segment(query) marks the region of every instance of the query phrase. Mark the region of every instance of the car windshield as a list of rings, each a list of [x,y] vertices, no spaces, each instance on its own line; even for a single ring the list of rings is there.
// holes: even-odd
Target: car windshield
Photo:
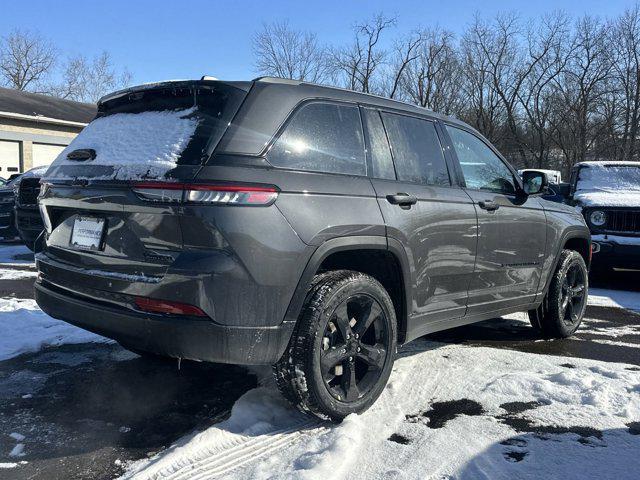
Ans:
[[[612,191],[629,190],[640,191],[640,163],[638,166],[630,165],[591,165],[581,167],[579,171],[576,186],[576,190],[589,190]]]

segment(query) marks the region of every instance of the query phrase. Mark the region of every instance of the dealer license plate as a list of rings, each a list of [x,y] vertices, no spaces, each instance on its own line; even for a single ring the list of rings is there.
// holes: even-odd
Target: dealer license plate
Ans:
[[[71,239],[71,246],[82,249],[99,250],[101,245],[105,223],[104,218],[77,216],[74,223]]]

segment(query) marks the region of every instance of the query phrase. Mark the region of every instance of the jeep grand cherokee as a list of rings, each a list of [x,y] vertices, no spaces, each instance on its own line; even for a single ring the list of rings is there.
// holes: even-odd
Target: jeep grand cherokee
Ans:
[[[38,255],[37,302],[50,315],[114,339],[131,350],[195,360],[239,364],[273,364],[276,380],[285,397],[303,410],[336,420],[369,407],[381,393],[391,372],[397,346],[432,332],[519,311],[528,311],[534,327],[546,337],[567,337],[577,329],[586,307],[590,236],[582,218],[573,208],[542,200],[547,176],[534,171],[521,178],[488,141],[464,123],[409,104],[345,90],[280,79],[265,78],[242,82],[204,80],[160,83],[120,91],[101,99],[96,119],[64,150],[45,175],[39,199],[46,229],[45,249]]]

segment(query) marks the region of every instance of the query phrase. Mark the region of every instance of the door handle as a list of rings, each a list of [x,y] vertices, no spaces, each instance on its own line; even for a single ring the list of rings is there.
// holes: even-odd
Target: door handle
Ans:
[[[490,200],[486,200],[484,201],[479,201],[478,204],[482,209],[489,211],[494,211],[500,208],[500,205]]]
[[[395,194],[391,194],[386,196],[387,201],[392,204],[402,206],[409,206],[417,203],[417,197],[413,195],[410,195],[406,193],[399,193]]]

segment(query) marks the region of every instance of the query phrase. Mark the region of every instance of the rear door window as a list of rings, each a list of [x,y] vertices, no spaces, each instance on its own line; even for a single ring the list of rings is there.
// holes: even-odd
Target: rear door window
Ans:
[[[320,102],[315,102],[304,105],[296,111],[280,136],[267,154],[267,160],[274,166],[291,169],[355,175],[366,175],[366,166],[364,140],[359,109],[355,106]]]
[[[430,121],[408,116],[386,113],[381,113],[391,147],[398,180],[436,186],[450,186],[450,180],[441,145],[439,141],[434,123]]]

